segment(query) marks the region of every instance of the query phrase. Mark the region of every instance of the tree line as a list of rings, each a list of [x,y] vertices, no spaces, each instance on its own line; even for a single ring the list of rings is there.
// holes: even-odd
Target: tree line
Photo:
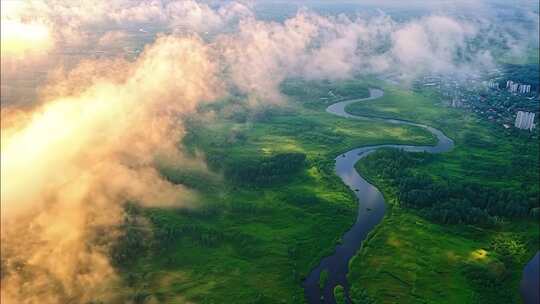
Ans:
[[[427,174],[417,172],[411,169],[420,164],[431,161],[434,156],[427,153],[409,153],[395,149],[385,149],[368,156],[363,164],[369,171],[374,172],[397,189],[399,204],[403,207],[419,210],[422,215],[435,222],[446,224],[470,224],[491,226],[496,224],[503,218],[511,218],[531,216],[538,213],[537,189],[527,192],[510,188],[503,188],[465,182],[454,178],[437,179]]]
[[[305,167],[306,155],[302,153],[283,153],[268,157],[246,160],[241,163],[232,163],[225,166],[225,176],[234,182],[238,183],[255,185],[260,186],[267,186],[288,180],[293,175],[298,173]]]

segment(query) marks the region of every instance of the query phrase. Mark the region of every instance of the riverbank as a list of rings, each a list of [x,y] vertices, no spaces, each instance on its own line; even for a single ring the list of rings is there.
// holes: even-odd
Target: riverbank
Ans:
[[[442,132],[431,127],[412,122],[393,119],[382,119],[351,115],[345,111],[346,107],[352,104],[363,102],[372,102],[384,96],[384,91],[377,89],[370,89],[370,96],[362,99],[343,101],[331,105],[325,110],[330,114],[349,119],[374,121],[397,125],[407,125],[422,128],[432,133],[437,139],[436,145],[430,146],[393,145],[390,144],[360,147],[344,153],[336,158],[335,169],[336,173],[342,180],[355,194],[359,203],[358,215],[355,223],[349,231],[343,236],[342,241],[336,248],[333,254],[324,258],[321,262],[310,274],[306,279],[304,283],[305,292],[308,303],[325,303],[335,304],[334,289],[340,286],[344,288],[344,297],[351,302],[350,289],[347,279],[350,259],[358,252],[364,239],[384,217],[386,209],[386,204],[382,195],[378,190],[358,174],[355,168],[356,163],[370,154],[382,148],[394,148],[412,152],[442,153],[449,151],[453,148],[453,141],[446,136]],[[322,273],[328,274],[321,289],[320,278]]]
[[[121,272],[125,278],[139,293],[163,302],[219,303],[225,299],[232,303],[252,303],[255,299],[261,303],[300,302],[305,300],[302,282],[323,257],[331,254],[343,235],[354,223],[358,205],[353,193],[345,186],[334,172],[334,158],[344,152],[359,146],[395,143],[427,145],[435,142],[430,133],[420,128],[367,121],[349,121],[323,112],[329,103],[319,97],[326,96],[329,89],[339,93],[341,98],[347,98],[352,91],[354,98],[366,97],[368,92],[363,80],[327,84],[298,82],[288,87],[290,102],[277,106],[255,107],[242,100],[232,98],[209,105],[187,122],[185,140],[182,144],[187,153],[202,158],[210,170],[180,170],[173,167],[162,170],[169,179],[195,189],[197,194],[196,206],[191,210],[149,209],[138,211],[151,223],[154,237],[140,236],[142,245],[135,242],[138,230],[131,230],[128,249],[134,246],[132,264],[124,266]]]
[[[351,91],[355,98],[367,97],[366,80],[355,80],[344,83],[316,83],[295,81],[286,89],[291,101],[278,106],[255,107],[236,97],[213,103],[186,122],[186,135],[182,146],[188,156],[208,164],[209,168],[163,168],[162,172],[172,181],[193,189],[197,195],[193,208],[188,210],[158,209],[132,210],[133,217],[144,217],[145,229],[138,230],[135,225],[130,226],[125,243],[130,254],[130,264],[123,265],[119,272],[135,298],[168,303],[219,303],[225,299],[232,303],[301,303],[306,300],[302,283],[325,256],[331,255],[357,217],[358,204],[354,194],[334,172],[335,158],[356,147],[394,143],[417,145],[435,144],[434,136],[422,128],[372,121],[345,119],[326,113],[328,90],[341,93],[336,99],[345,100]],[[398,270],[391,262],[403,262],[392,257],[392,246],[387,253],[375,248],[365,251],[373,265],[368,268],[378,275],[379,269]],[[386,286],[383,273],[374,282],[348,277],[352,291],[365,286],[371,295]],[[421,166],[450,167],[445,171],[466,177],[466,171],[457,170],[457,159]],[[397,221],[387,227],[398,233],[410,223]],[[372,253],[388,256],[377,269],[377,260],[370,258]],[[430,285],[414,287],[415,292],[431,293]],[[381,99],[369,104],[385,103],[393,89],[384,88],[387,94]],[[376,231],[369,237],[380,238],[382,245],[390,240]],[[267,179],[251,178],[259,174],[256,168],[264,168]],[[351,273],[358,273],[356,259],[351,265]],[[530,227],[516,227],[512,230],[530,231]],[[420,254],[414,244],[409,254]],[[430,269],[422,263],[419,269],[425,272]],[[449,238],[448,246],[458,246],[453,241]],[[494,160],[481,158],[487,165]],[[448,296],[444,289],[438,298]],[[439,156],[455,154],[457,149]],[[147,227],[151,227],[151,234],[145,234]],[[432,232],[419,229],[418,234]],[[397,103],[396,108],[408,105]],[[464,291],[471,287],[464,285]]]
[[[406,303],[430,302],[445,303],[521,303],[519,288],[523,267],[538,250],[538,222],[531,219],[506,218],[493,228],[477,227],[473,225],[443,225],[432,222],[416,211],[398,206],[397,201],[398,193],[395,185],[383,178],[378,170],[371,170],[368,163],[361,161],[357,164],[358,170],[379,188],[390,205],[390,209],[386,217],[351,263],[349,281],[356,293],[362,293],[381,303],[393,302]],[[534,193],[538,178],[538,168],[538,143],[529,143],[526,138],[507,138],[500,136],[481,121],[456,109],[448,109],[436,104],[436,96],[422,95],[386,87],[387,95],[376,103],[354,104],[347,109],[353,113],[381,117],[415,120],[439,127],[456,140],[456,148],[451,152],[434,156],[432,160],[409,169],[415,174],[426,174],[436,180],[456,179],[464,183],[479,183],[488,187],[518,189],[527,193]],[[501,256],[492,249],[498,239],[514,240],[523,245],[526,253],[510,266],[500,262]],[[515,174],[512,167],[521,164],[516,158],[522,158],[528,165]],[[503,285],[483,286],[491,276]],[[474,279],[466,273],[472,265],[479,276]]]

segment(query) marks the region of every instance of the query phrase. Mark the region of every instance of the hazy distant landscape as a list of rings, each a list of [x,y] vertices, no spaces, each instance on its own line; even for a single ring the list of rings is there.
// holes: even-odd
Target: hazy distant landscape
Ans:
[[[2,1],[1,86],[1,303],[355,303],[538,303],[540,234],[539,118],[540,112],[539,1],[346,1],[242,1],[184,0],[95,1]]]

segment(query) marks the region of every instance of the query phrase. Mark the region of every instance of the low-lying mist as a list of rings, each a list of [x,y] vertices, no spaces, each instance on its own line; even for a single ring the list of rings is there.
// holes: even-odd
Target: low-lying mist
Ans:
[[[500,39],[502,44],[513,43],[510,37],[486,26],[484,21],[435,14],[399,22],[382,12],[372,17],[324,16],[303,8],[282,23],[256,19],[252,2],[207,3],[192,1],[109,1],[79,2],[43,1],[2,1],[2,55],[1,195],[2,303],[86,303],[97,299],[108,302],[126,302],[116,290],[122,284],[109,258],[110,246],[121,233],[117,228],[123,217],[123,204],[128,201],[142,205],[169,208],[196,208],[197,192],[187,187],[170,183],[156,170],[156,158],[180,167],[186,163],[204,168],[204,161],[192,159],[184,154],[179,143],[184,135],[184,118],[197,114],[197,106],[226,96],[233,90],[243,92],[254,106],[285,101],[279,89],[280,83],[289,76],[310,79],[344,79],[359,75],[397,73],[407,80],[425,73],[470,73],[497,66],[492,54],[486,47],[488,39]]]

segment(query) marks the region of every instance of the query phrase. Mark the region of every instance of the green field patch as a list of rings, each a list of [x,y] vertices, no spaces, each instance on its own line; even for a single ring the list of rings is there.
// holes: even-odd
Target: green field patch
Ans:
[[[376,166],[367,166],[368,158],[375,159],[377,154],[373,154],[359,163],[360,172],[380,189],[390,204],[390,209],[384,220],[371,234],[360,252],[351,262],[349,279],[353,294],[362,294],[373,298],[380,303],[516,303],[520,301],[518,285],[524,263],[538,250],[538,223],[532,219],[507,217],[490,228],[481,228],[465,224],[443,225],[435,223],[416,211],[399,206],[399,192],[396,186],[401,180],[392,182],[384,178],[381,170],[390,165],[387,161]],[[347,110],[354,114],[415,121],[436,127],[455,140],[455,149],[449,152],[429,157],[429,161],[417,162],[407,170],[416,175],[425,175],[438,182],[454,180],[467,184],[474,184],[526,194],[524,203],[531,208],[537,204],[538,194],[538,171],[538,143],[529,141],[527,136],[508,137],[498,129],[464,111],[442,107],[438,102],[436,95],[414,93],[395,88],[385,88],[385,96],[376,102],[351,104]]]

